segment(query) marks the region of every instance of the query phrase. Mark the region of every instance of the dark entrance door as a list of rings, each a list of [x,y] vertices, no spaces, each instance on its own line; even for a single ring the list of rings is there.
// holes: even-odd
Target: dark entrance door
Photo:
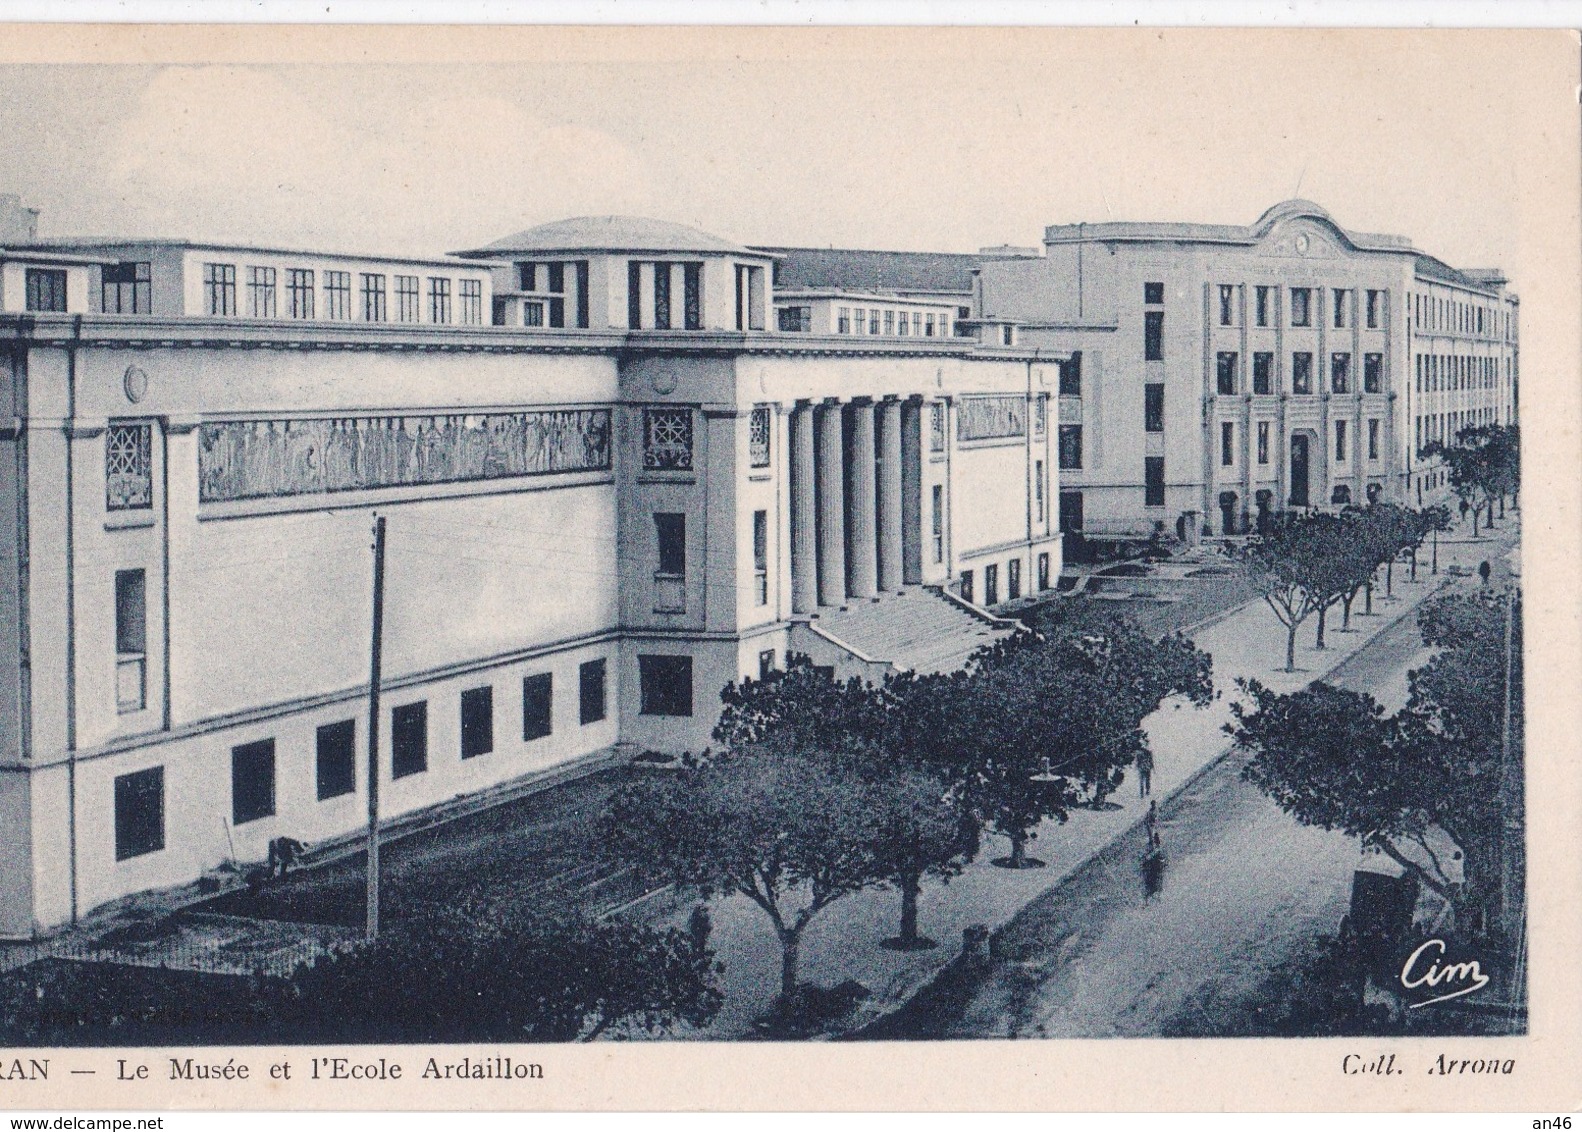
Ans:
[[[1303,507],[1310,506],[1309,487],[1309,437],[1301,432],[1291,436],[1290,471],[1290,505]]]
[[[1235,492],[1222,492],[1219,496],[1219,504],[1222,514],[1222,522],[1221,533],[1225,535],[1237,534],[1236,507],[1239,498]]]

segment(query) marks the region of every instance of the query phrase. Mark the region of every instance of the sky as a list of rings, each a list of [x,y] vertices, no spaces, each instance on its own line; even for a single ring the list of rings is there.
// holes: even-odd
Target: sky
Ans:
[[[439,62],[364,62],[0,65],[0,188],[41,209],[45,235],[166,235],[337,250],[428,254],[471,247],[535,224],[567,216],[628,213],[680,221],[745,243],[961,251],[1001,243],[1036,245],[1046,224],[1117,219],[1249,224],[1270,204],[1297,195],[1317,201],[1352,230],[1398,233],[1456,265],[1521,268],[1520,200],[1535,189],[1526,155],[1553,140],[1536,126],[1522,68],[1533,40],[1462,33],[963,32],[894,29],[708,44],[624,38],[476,64],[449,50]]]

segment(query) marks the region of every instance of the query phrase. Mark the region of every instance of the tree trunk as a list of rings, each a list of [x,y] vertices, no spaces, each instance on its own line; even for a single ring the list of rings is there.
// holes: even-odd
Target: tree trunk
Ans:
[[[1295,624],[1288,627],[1285,672],[1295,672],[1294,658],[1297,628]]]
[[[1499,516],[1502,520],[1505,516],[1505,494],[1501,493],[1499,500]]]
[[[903,948],[914,945],[918,942],[917,924],[920,878],[916,875],[910,875],[902,878],[901,889],[902,902],[899,941]]]
[[[1393,596],[1393,558],[1386,562],[1386,591],[1387,597]]]
[[[800,938],[800,929],[787,929],[780,933],[782,952],[781,988],[779,1000],[779,1006],[782,1011],[789,1012],[795,1008],[799,1000],[798,981],[798,973]]]
[[[1327,607],[1319,609],[1319,615],[1317,625],[1315,648],[1321,650],[1326,649],[1325,638],[1325,631],[1327,612]]]
[[[1010,834],[1011,850],[1009,861],[1011,869],[1019,869],[1024,867],[1026,859],[1026,833],[1021,831]]]
[[[1431,572],[1434,576],[1438,574],[1438,560],[1437,556],[1438,542],[1438,532],[1436,528],[1433,534],[1432,557],[1432,565]]]
[[[1479,524],[1479,509],[1472,509],[1473,527],[1473,539],[1480,537]]]
[[[1414,584],[1417,580],[1417,568],[1418,564],[1417,553],[1417,548],[1414,546],[1411,550],[1411,570],[1410,579]]]
[[[1373,616],[1373,584],[1371,578],[1365,585],[1364,589],[1365,595],[1365,615],[1369,616]]]
[[[1351,607],[1355,597],[1355,593],[1347,595],[1343,600],[1343,620],[1342,631],[1349,631],[1349,625],[1351,613]]]

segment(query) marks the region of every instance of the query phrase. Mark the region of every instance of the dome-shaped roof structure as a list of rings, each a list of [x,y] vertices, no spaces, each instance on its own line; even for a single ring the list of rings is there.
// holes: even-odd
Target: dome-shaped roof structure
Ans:
[[[569,218],[542,224],[492,242],[479,248],[453,254],[471,258],[491,258],[522,254],[567,253],[620,253],[635,252],[664,254],[687,253],[748,255],[757,258],[767,258],[724,238],[681,224],[639,217],[619,216]]]

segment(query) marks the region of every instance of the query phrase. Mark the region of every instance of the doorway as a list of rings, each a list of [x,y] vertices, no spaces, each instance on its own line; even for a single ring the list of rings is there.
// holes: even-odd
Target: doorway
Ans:
[[[1289,501],[1292,506],[1305,507],[1310,506],[1309,483],[1309,436],[1305,433],[1294,433],[1291,437],[1290,464],[1290,494]]]

